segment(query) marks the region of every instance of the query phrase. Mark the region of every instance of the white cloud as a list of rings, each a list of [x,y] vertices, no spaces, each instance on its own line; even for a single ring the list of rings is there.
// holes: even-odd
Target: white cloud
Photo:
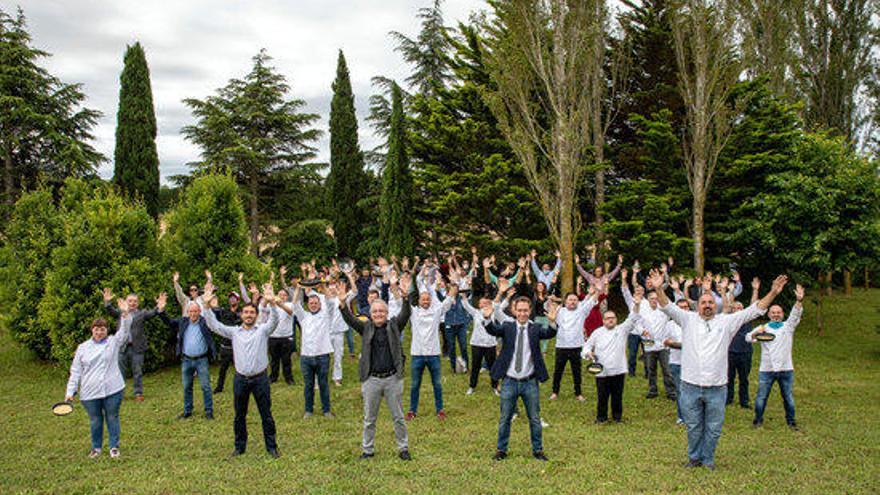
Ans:
[[[293,96],[307,101],[304,111],[321,114],[320,128],[326,131],[333,78],[339,48],[345,52],[356,97],[363,149],[371,149],[377,142],[365,120],[371,77],[381,74],[403,80],[410,70],[399,57],[387,33],[393,29],[415,37],[419,27],[418,8],[432,5],[433,0],[270,0],[250,1],[218,0],[30,0],[22,5],[35,46],[54,54],[44,62],[49,71],[66,82],[81,82],[88,97],[87,105],[104,113],[95,131],[95,146],[111,160],[98,171],[104,177],[111,177],[119,78],[125,46],[139,40],[145,48],[150,69],[159,131],[157,142],[162,178],[187,172],[186,163],[198,159],[198,149],[180,136],[180,128],[194,120],[181,100],[188,97],[205,98],[232,78],[242,76],[249,70],[251,57],[265,47],[278,70],[288,78]],[[485,8],[484,0],[446,0],[442,6],[448,26],[467,18],[470,12]],[[329,160],[329,135],[319,141],[319,160]],[[13,13],[17,3],[0,0],[0,8]]]

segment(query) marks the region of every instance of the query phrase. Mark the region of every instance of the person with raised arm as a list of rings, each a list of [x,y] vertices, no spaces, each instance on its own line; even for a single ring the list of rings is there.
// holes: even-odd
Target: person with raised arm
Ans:
[[[471,363],[469,381],[469,386],[465,395],[472,395],[477,385],[481,367],[485,358],[490,370],[496,359],[497,339],[487,333],[485,326],[491,321],[494,310],[492,300],[482,295],[478,301],[479,309],[474,308],[467,298],[462,298],[462,304],[473,320],[473,328],[470,341],[471,351]],[[498,386],[499,381],[491,377],[491,385],[496,394],[499,395]]]
[[[185,293],[179,283],[179,273],[175,271],[172,277],[176,299],[181,308],[182,316],[187,317],[187,308],[190,302],[196,302],[203,311],[204,309],[204,300],[200,293],[199,287],[195,284],[191,284],[188,288],[188,292]],[[207,270],[205,272],[207,282],[213,283],[211,272]]]
[[[270,456],[277,459],[280,455],[277,446],[275,422],[271,412],[271,394],[267,369],[269,365],[268,352],[268,341],[278,322],[278,313],[270,310],[267,323],[256,325],[258,313],[256,305],[252,303],[246,303],[242,308],[241,315],[242,325],[231,326],[220,323],[211,310],[205,313],[204,318],[207,325],[212,331],[231,340],[236,371],[233,383],[234,405],[235,415],[233,424],[235,441],[231,458],[243,454],[246,450],[248,436],[246,422],[249,399],[253,396],[261,417],[265,447]],[[277,300],[271,285],[265,284],[263,298],[273,307]],[[205,296],[210,297],[213,293],[213,287],[210,283],[205,286]]]
[[[600,293],[606,285],[613,281],[622,268],[623,262],[623,255],[618,255],[616,267],[609,273],[605,274],[603,268],[597,265],[592,272],[586,271],[580,264],[580,259],[578,255],[575,255],[575,264],[578,271],[588,284],[596,288],[597,293]]]
[[[261,312],[274,311],[278,313],[278,322],[275,329],[269,338],[270,372],[270,383],[277,383],[279,376],[279,369],[283,374],[285,381],[288,385],[294,385],[295,381],[293,375],[291,358],[294,346],[294,328],[296,324],[296,319],[293,315],[293,307],[289,302],[290,292],[285,280],[286,266],[280,266],[279,271],[279,278],[282,288],[276,294],[277,302],[274,307],[270,307],[264,300],[259,305]]]
[[[517,401],[522,398],[529,422],[532,455],[536,460],[547,461],[543,446],[539,383],[546,381],[549,377],[540,348],[540,340],[549,339],[556,336],[555,320],[557,307],[553,305],[547,315],[551,322],[549,326],[538,325],[528,320],[531,313],[531,300],[521,296],[515,299],[512,304],[514,317],[507,316],[499,305],[495,308],[493,320],[484,327],[489,335],[500,338],[502,342],[502,348],[490,372],[491,379],[502,380],[497,448],[493,459],[500,461],[507,457],[511,423],[515,410]]]
[[[382,298],[371,301],[369,317],[365,322],[356,317],[349,308],[349,302],[355,296],[351,294],[347,297],[339,297],[339,310],[344,321],[356,332],[361,335],[361,352],[358,371],[364,405],[364,415],[361,459],[368,459],[375,456],[374,444],[377,418],[381,401],[384,398],[392,418],[399,459],[407,461],[411,460],[409,449],[407,429],[402,404],[405,357],[402,344],[404,329],[409,319],[411,311],[409,304],[404,304],[398,315],[389,318],[387,303]],[[400,279],[398,287],[406,296],[410,289],[410,275],[404,274]]]
[[[744,339],[753,330],[753,322],[745,322],[738,330],[732,341],[729,349],[727,406],[734,402],[736,378],[739,375],[739,403],[741,408],[750,409],[749,398],[749,377],[752,365],[753,351],[752,345]],[[757,300],[760,287],[760,281],[756,276],[752,281],[752,304]],[[734,300],[731,304],[731,311],[739,311],[744,309],[744,305],[740,302]]]
[[[89,417],[91,440],[91,449],[87,457],[96,458],[101,454],[103,443],[103,431],[106,424],[109,439],[110,457],[119,458],[120,429],[119,412],[125,385],[124,379],[119,369],[119,355],[122,348],[128,341],[132,319],[127,301],[123,299],[118,299],[119,328],[115,334],[108,336],[108,323],[102,318],[95,319],[91,325],[91,338],[83,342],[78,346],[71,364],[65,395],[65,402],[73,402],[75,395],[79,394],[79,398]],[[165,297],[163,292],[156,301],[157,305],[164,307]]]
[[[669,368],[669,351],[663,343],[666,337],[667,322],[670,318],[659,309],[657,293],[663,291],[662,286],[655,286],[646,293],[647,305],[643,302],[638,309],[642,318],[638,325],[643,339],[645,364],[648,374],[649,389],[646,395],[647,400],[658,397],[657,372],[658,363],[661,370],[666,397],[671,400],[677,400],[677,392]],[[634,310],[634,299],[626,284],[622,284],[621,289],[625,301],[631,312]]]
[[[562,375],[568,362],[571,366],[573,381],[574,394],[577,400],[583,402],[585,399],[582,393],[581,384],[582,379],[581,375],[582,365],[581,351],[585,341],[583,329],[585,319],[597,302],[595,286],[590,286],[588,297],[580,301],[573,291],[565,295],[564,306],[556,310],[555,321],[557,330],[556,337],[554,370],[550,400],[554,400],[558,397]]]
[[[314,410],[314,386],[316,379],[319,387],[323,416],[332,419],[329,384],[330,355],[333,351],[330,334],[330,330],[333,307],[337,304],[335,286],[329,285],[325,290],[327,296],[311,291],[307,297],[307,310],[302,307],[301,300],[303,291],[300,287],[298,281],[294,280],[293,284],[294,292],[292,303],[293,314],[300,323],[301,331],[300,362],[304,383],[304,418],[312,418]]]
[[[703,293],[698,300],[697,312],[686,311],[670,303],[664,291],[656,291],[660,308],[682,328],[682,378],[680,402],[684,421],[687,426],[688,446],[686,468],[703,466],[715,469],[715,452],[724,421],[727,384],[728,347],[738,328],[743,324],[764,314],[788,281],[786,275],[780,275],[774,281],[771,289],[766,296],[742,311],[728,314],[717,314],[717,305],[714,295],[710,292]],[[655,287],[662,287],[664,277],[658,270],[651,270],[649,278]]]
[[[139,308],[139,298],[137,294],[131,293],[126,296],[127,311],[132,321],[128,339],[120,353],[120,368],[124,376],[127,369],[131,369],[134,400],[141,403],[144,399],[143,390],[143,367],[145,354],[148,349],[148,343],[145,333],[144,326],[146,321],[158,315],[158,310],[154,308],[149,310]],[[103,288],[104,310],[114,318],[119,318],[121,314],[119,310],[113,306],[114,296],[111,289]]]
[[[596,422],[600,424],[608,421],[608,403],[610,398],[613,421],[622,422],[622,401],[625,378],[628,371],[626,353],[627,337],[631,334],[639,334],[640,330],[638,324],[641,318],[639,309],[642,297],[639,293],[633,299],[629,315],[624,323],[619,325],[616,313],[607,310],[603,315],[603,326],[593,332],[584,345],[582,351],[582,357],[589,358],[595,363],[602,364],[602,371],[596,375],[597,399],[597,411]]]
[[[758,391],[755,401],[755,417],[752,424],[756,427],[760,427],[763,423],[764,411],[773,383],[778,381],[783,401],[786,422],[793,431],[798,429],[795,417],[795,402],[793,396],[794,368],[792,358],[792,349],[794,333],[802,317],[803,309],[804,288],[800,285],[796,285],[795,292],[796,301],[787,320],[783,321],[785,315],[781,306],[775,304],[769,308],[768,314],[770,321],[760,326],[748,334],[745,339],[748,343],[761,342],[761,361],[759,371],[759,382]],[[771,341],[758,341],[755,336],[762,334],[771,334],[776,337]]]
[[[445,315],[457,296],[459,286],[452,284],[445,300],[441,302],[436,293],[437,288],[428,282],[429,270],[427,266],[422,268],[416,280],[418,291],[409,292],[409,301],[403,303],[411,306],[410,326],[412,331],[411,350],[411,374],[410,407],[406,415],[407,421],[417,417],[421,382],[425,367],[429,370],[432,382],[437,419],[444,420],[446,415],[443,405],[441,374],[441,346],[438,331]],[[435,283],[440,281],[439,275]]]
[[[630,333],[627,338],[627,356],[628,374],[631,378],[636,376],[636,370],[639,359],[639,350],[642,349],[642,360],[645,371],[646,379],[648,372],[644,357],[644,351],[642,348],[642,337],[640,333]],[[627,280],[628,269],[624,268],[621,273],[621,290],[624,294],[628,292],[638,294],[641,298],[644,294],[644,289],[637,281],[638,266],[634,265],[633,269],[632,282],[633,289],[630,291]]]
[[[537,259],[537,251],[532,249],[528,258],[529,258],[531,269],[535,276],[536,282],[543,283],[548,291],[552,291],[552,287],[554,284],[561,269],[562,265],[561,256],[558,250],[555,252],[556,256],[556,261],[555,265],[552,269],[548,263],[545,263],[539,267]]]

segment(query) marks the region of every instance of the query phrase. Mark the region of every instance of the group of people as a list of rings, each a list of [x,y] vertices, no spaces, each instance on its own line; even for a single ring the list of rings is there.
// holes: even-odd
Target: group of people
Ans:
[[[566,367],[570,367],[576,399],[584,402],[581,370],[589,359],[597,388],[596,423],[607,422],[609,400],[612,420],[622,421],[625,376],[634,374],[638,352],[641,348],[649,382],[647,398],[658,397],[657,368],[661,370],[666,397],[676,402],[678,422],[687,426],[689,467],[715,467],[714,453],[722,428],[725,407],[733,398],[733,374],[744,369],[731,347],[761,341],[762,351],[754,424],[760,427],[772,383],[780,383],[788,425],[796,427],[793,395],[792,337],[802,311],[803,287],[795,288],[796,303],[787,321],[780,306],[771,304],[788,282],[785,276],[776,277],[765,297],[759,297],[760,280],[752,280],[752,302],[746,307],[735,299],[744,291],[738,273],[729,278],[708,275],[693,280],[671,274],[674,260],[643,273],[635,261],[631,271],[623,267],[622,255],[613,271],[600,265],[586,271],[576,259],[579,274],[576,292],[561,294],[559,252],[554,266],[539,263],[535,251],[515,261],[498,264],[493,256],[480,259],[473,248],[470,261],[453,252],[445,259],[374,259],[358,273],[353,262],[317,267],[314,262],[300,265],[300,276],[288,281],[285,266],[278,271],[281,288],[275,291],[275,274],[259,289],[239,276],[239,290],[227,293],[228,308],[222,308],[209,270],[203,287],[194,284],[184,291],[175,272],[172,280],[182,316],[173,319],[166,314],[167,295],[160,294],[153,309],[143,310],[135,293],[116,301],[109,287],[103,294],[107,312],[119,320],[119,331],[108,336],[108,322],[100,317],[91,323],[92,337],[76,349],[65,398],[70,402],[77,392],[91,421],[92,457],[100,456],[106,422],[111,457],[119,456],[119,411],[124,389],[123,369],[131,368],[135,401],[143,401],[143,361],[147,346],[144,321],[158,316],[175,333],[184,393],[182,420],[192,417],[194,378],[199,377],[206,419],[213,419],[213,393],[222,392],[228,367],[234,365],[234,457],[245,452],[247,445],[246,417],[251,394],[260,413],[266,450],[272,457],[279,457],[269,384],[279,380],[279,368],[287,383],[294,384],[291,355],[297,349],[295,335],[300,329],[299,355],[307,419],[314,414],[316,388],[324,417],[332,417],[329,379],[340,385],[346,336],[355,331],[361,338],[358,372],[364,408],[362,459],[373,457],[376,420],[383,397],[391,413],[399,458],[411,460],[406,423],[418,417],[421,380],[427,368],[432,383],[435,413],[439,421],[446,418],[441,378],[442,356],[448,356],[452,371],[470,372],[467,394],[474,394],[482,368],[488,368],[492,389],[501,401],[495,460],[507,458],[511,423],[521,398],[529,422],[532,456],[547,461],[543,446],[539,385],[551,378],[544,358],[549,340],[556,338],[551,400],[557,400]],[[608,306],[609,290],[617,275],[629,316],[621,323]],[[403,345],[405,328],[410,328],[410,402],[404,414],[403,393],[406,360]],[[220,369],[216,387],[212,389],[209,361],[219,357]],[[740,405],[748,405],[747,373],[740,375]],[[753,329],[749,323],[767,312],[770,321]],[[470,349],[464,345],[471,327]]]

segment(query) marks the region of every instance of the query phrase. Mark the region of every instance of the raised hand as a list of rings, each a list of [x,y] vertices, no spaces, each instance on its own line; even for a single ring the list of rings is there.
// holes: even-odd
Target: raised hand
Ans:
[[[680,288],[680,284],[678,280],[674,277],[670,277],[669,282],[669,286],[675,291],[679,290]]]
[[[282,265],[279,269],[279,275],[282,280],[283,280],[287,273],[286,265]]]
[[[555,254],[556,258],[561,258],[561,254],[559,250],[557,250],[559,249],[555,250]]]
[[[109,303],[110,302],[114,299],[114,295],[111,289],[109,288],[104,288],[102,292],[103,298],[105,303]]]
[[[179,281],[179,272],[174,272],[172,277],[174,283],[178,283]]]
[[[803,300],[805,293],[804,287],[800,284],[796,284],[795,290],[795,294],[797,302],[801,302]]]
[[[629,273],[627,268],[622,268],[621,272],[622,282],[623,283],[625,284]]]
[[[243,282],[243,274],[244,273],[240,272],[238,274],[238,280],[240,286]]]
[[[771,291],[778,295],[780,293],[781,293],[784,287],[788,281],[788,277],[785,275],[780,275],[773,281]]]
[[[126,299],[122,298],[118,298],[117,301],[117,306],[119,310],[121,316],[124,317],[128,314],[129,308]]]
[[[159,312],[161,312],[165,309],[167,301],[167,295],[165,292],[161,292],[163,293],[160,293],[155,302],[156,302],[156,307]]]
[[[482,266],[485,268],[489,268],[491,265],[491,259],[487,257],[482,260]]]
[[[532,259],[536,259],[537,253],[536,249],[531,249],[530,254],[530,255]]]
[[[662,287],[664,280],[663,274],[655,269],[651,269],[649,273],[648,278],[651,282],[653,287],[658,288]]]
[[[752,279],[751,286],[754,292],[755,291],[759,290],[761,283],[759,277],[755,277]]]
[[[207,282],[204,288],[203,296],[202,296],[204,301],[210,301],[211,298],[213,294],[214,288],[213,284]]]
[[[509,289],[511,284],[509,280],[505,278],[502,278],[498,280],[498,288],[499,292],[505,292]]]
[[[624,260],[624,256],[621,254],[619,254],[617,259],[618,261],[618,265],[622,265]]]
[[[212,274],[209,270],[206,269],[204,273],[205,273],[206,279],[209,281],[213,281]]]
[[[404,295],[408,294],[410,290],[412,281],[412,276],[408,272],[401,275],[399,282],[399,286],[401,291]]]

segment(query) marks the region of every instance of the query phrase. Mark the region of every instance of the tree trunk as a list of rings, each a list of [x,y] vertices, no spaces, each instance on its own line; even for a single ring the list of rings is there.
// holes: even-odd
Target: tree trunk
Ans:
[[[825,294],[830,297],[833,293],[832,285],[833,279],[833,272],[830,271],[826,273],[826,277]]]
[[[869,269],[867,265],[864,268],[864,287],[867,291],[870,287]]]
[[[844,269],[844,294],[848,296],[852,296],[852,272],[848,269]]]
[[[256,175],[250,178],[249,190],[250,188],[249,211],[251,251],[254,255],[259,255],[259,246],[258,229],[259,225],[258,218],[259,213],[258,204],[258,181]]]
[[[604,169],[595,171],[595,220],[598,237],[601,237],[601,229],[603,222],[603,216],[601,208],[605,200],[605,171]]]
[[[823,295],[821,289],[817,294],[816,301],[816,321],[817,335],[823,335],[823,322],[822,308]]]
[[[694,252],[694,268],[698,276],[702,276],[705,268],[704,247],[704,213],[705,199],[702,195],[695,192],[693,204],[693,230]]]

